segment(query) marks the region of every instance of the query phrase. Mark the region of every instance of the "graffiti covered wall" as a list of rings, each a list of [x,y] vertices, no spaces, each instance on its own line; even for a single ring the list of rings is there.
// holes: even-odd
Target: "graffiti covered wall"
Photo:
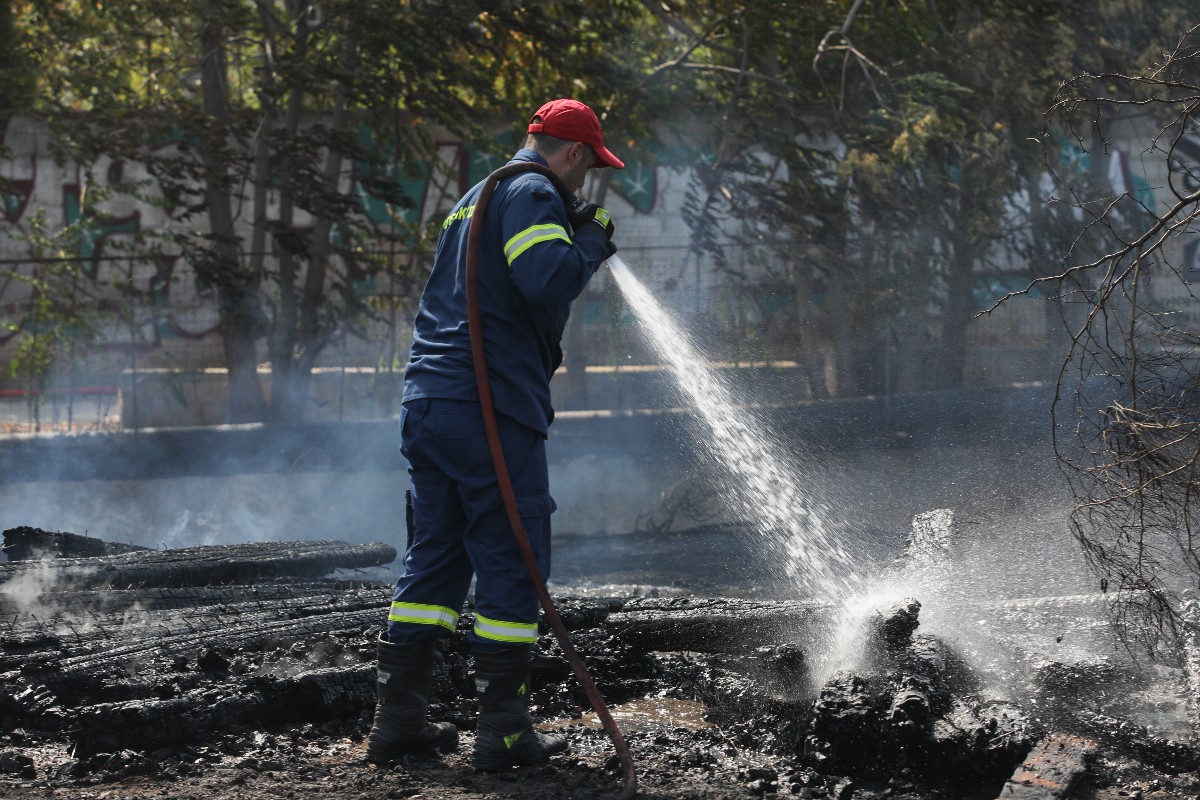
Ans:
[[[0,123],[8,157],[0,165],[7,187],[0,200],[0,363],[10,363],[26,338],[52,326],[36,304],[35,282],[56,271],[54,291],[71,293],[91,308],[88,355],[72,381],[115,387],[122,371],[156,369],[209,370],[223,365],[215,298],[198,286],[186,258],[170,245],[171,233],[203,226],[203,214],[192,217],[156,196],[147,169],[138,163],[100,161],[89,170],[54,159],[47,129],[29,119],[11,118]],[[724,352],[736,359],[803,362],[795,336],[797,302],[829,317],[843,312],[829,306],[824,284],[789,285],[789,254],[764,257],[743,245],[727,247],[724,273],[698,249],[682,214],[686,196],[697,188],[697,173],[687,166],[685,155],[618,150],[628,169],[591,177],[582,194],[603,201],[616,219],[621,254],[664,304],[710,336],[734,342]],[[440,219],[462,192],[504,161],[446,136],[425,163],[389,163],[388,176],[408,200],[390,203],[371,191],[365,165],[350,163],[342,175],[343,189],[357,199],[388,260],[407,265],[406,278],[342,264],[374,314],[356,321],[357,335],[342,335],[325,351],[319,367],[329,369],[393,370],[402,367],[408,346],[410,321],[429,256],[414,256],[414,242],[393,234]],[[1045,377],[1050,371],[1029,354],[1045,347],[1047,316],[1040,305],[1016,303],[972,324],[967,378],[971,385],[994,385]],[[618,368],[646,357],[606,275],[598,275],[575,308],[576,328],[568,344],[568,367]],[[912,330],[899,330],[878,360],[912,361],[912,380],[881,383],[882,391],[910,391],[921,386],[920,368],[937,342],[905,338]],[[976,298],[981,308],[1021,282],[993,272],[980,278]],[[248,202],[239,209],[243,256],[251,239]],[[274,190],[267,195],[267,218],[278,219],[281,197]],[[1114,167],[1109,179],[1137,180],[1136,173]],[[21,386],[19,379],[0,373],[0,390]],[[304,234],[312,222],[298,211],[295,226]],[[134,256],[135,247],[142,254],[152,243],[156,256]],[[815,371],[807,378],[810,385],[823,379]],[[277,256],[272,243],[266,258]]]
[[[171,244],[171,233],[203,225],[202,215],[190,217],[156,196],[152,179],[142,164],[102,160],[89,169],[55,160],[46,127],[18,116],[0,122],[3,144],[9,156],[0,168],[7,185],[0,199],[0,359],[8,361],[17,340],[47,324],[34,305],[35,287],[71,284],[80,292],[79,301],[96,306],[93,351],[104,356],[92,365],[98,371],[129,367],[216,367],[222,363],[215,300],[199,288],[185,258]],[[380,234],[387,259],[413,260],[413,242],[395,234],[440,217],[462,192],[504,161],[448,138],[436,145],[436,156],[422,164],[388,164],[388,177],[402,190],[407,202],[389,203],[367,190],[364,164],[350,164],[343,176],[343,188],[360,202],[363,214]],[[621,224],[623,245],[634,246],[643,235],[668,262],[678,258],[665,250],[687,246],[688,232],[675,206],[661,201],[656,169],[632,153],[626,170],[613,175],[604,200]],[[407,321],[419,285],[391,282],[384,273],[346,270],[381,319],[396,318],[401,333],[368,322],[367,338],[347,337],[329,350],[327,362],[377,365],[388,349],[405,350]],[[239,245],[245,258],[250,239],[249,209],[241,208]],[[280,193],[271,190],[267,197],[267,219],[279,219]],[[591,297],[587,317],[602,319],[601,298]],[[295,225],[304,234],[312,223],[298,210]],[[422,265],[414,263],[417,284]]]

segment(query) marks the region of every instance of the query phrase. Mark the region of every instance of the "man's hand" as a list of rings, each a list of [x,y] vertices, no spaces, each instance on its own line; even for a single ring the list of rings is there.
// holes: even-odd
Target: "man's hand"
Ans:
[[[611,242],[614,231],[614,227],[609,212],[605,209],[595,204],[587,204],[574,213],[568,208],[568,217],[574,231],[578,231],[587,223],[592,222],[600,226],[604,231],[607,239]]]

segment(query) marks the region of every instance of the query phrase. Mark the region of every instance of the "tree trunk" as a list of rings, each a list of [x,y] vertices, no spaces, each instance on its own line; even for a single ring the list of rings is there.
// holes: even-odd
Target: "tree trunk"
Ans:
[[[966,343],[970,323],[976,309],[972,291],[974,284],[974,267],[977,261],[978,249],[965,222],[955,225],[950,234],[952,245],[952,257],[947,283],[947,304],[942,328],[941,357],[935,388],[944,389],[960,388],[964,382]],[[970,208],[970,189],[965,174],[959,187],[961,195],[959,220],[976,219],[976,211]]]
[[[829,306],[832,325],[834,359],[832,368],[827,376],[827,388],[831,397],[843,397],[853,395],[855,386],[854,353],[854,338],[852,324],[852,296],[848,285],[849,279],[845,267],[831,270],[829,286]]]
[[[795,309],[795,340],[801,361],[801,366],[807,379],[809,397],[816,399],[826,399],[829,395],[825,380],[825,358],[819,337],[827,326],[821,324],[824,314],[813,306],[810,300],[811,286],[813,279],[812,270],[805,264],[792,263],[790,271]]]
[[[826,261],[826,273],[828,286],[825,314],[829,322],[829,333],[831,337],[832,363],[826,366],[825,384],[829,397],[853,396],[857,388],[853,321],[854,313],[855,277],[852,259],[856,256],[849,243],[849,221],[843,213],[832,216],[822,236]],[[844,207],[846,188],[844,182],[839,182],[837,195],[840,199],[836,206]]]
[[[315,214],[310,244],[308,264],[299,301],[299,342],[301,351],[290,376],[285,391],[286,404],[279,409],[289,422],[303,420],[311,381],[311,371],[318,357],[336,332],[336,326],[321,323],[319,312],[325,301],[325,288],[328,274],[333,220],[328,214]],[[336,105],[330,121],[330,140],[321,177],[321,192],[330,197],[336,195],[344,157],[334,142],[349,128],[350,121],[348,92],[340,83],[336,95]],[[355,67],[356,53],[352,38],[347,38],[342,55],[342,66],[348,72]],[[356,302],[351,298],[347,298],[348,305]]]
[[[255,292],[256,277],[242,269],[223,152],[224,138],[229,119],[225,80],[224,49],[220,10],[212,0],[205,0],[200,4],[204,23],[201,34],[202,64],[201,75],[203,107],[209,128],[199,142],[206,175],[206,192],[212,248],[197,271],[215,287],[218,295],[220,322],[228,380],[227,420],[232,423],[255,422],[264,419],[266,405],[257,374],[258,355],[256,341],[262,330],[262,315]]]
[[[298,279],[298,258],[301,254],[301,239],[295,227],[295,189],[296,171],[291,154],[285,152],[280,159],[280,204],[278,229],[281,240],[278,245],[279,255],[279,309],[269,346],[272,368],[272,406],[270,414],[271,421],[298,421],[304,418],[305,397],[298,396],[295,384],[295,374],[298,369],[295,356],[300,302],[296,290]],[[303,64],[308,48],[308,2],[302,0],[289,6],[289,16],[297,21],[294,36],[295,59]],[[291,89],[282,134],[289,142],[295,141],[300,125],[304,93],[304,86],[298,85]]]

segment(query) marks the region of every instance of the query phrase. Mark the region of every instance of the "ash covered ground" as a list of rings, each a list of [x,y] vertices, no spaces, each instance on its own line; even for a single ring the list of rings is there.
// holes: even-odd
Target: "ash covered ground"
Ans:
[[[1114,647],[1102,606],[1092,594],[1056,595],[1013,580],[1008,598],[982,593],[951,579],[945,564],[899,564],[855,613],[782,594],[733,569],[705,583],[703,566],[737,534],[720,527],[671,535],[632,535],[604,544],[563,541],[556,557],[583,547],[595,563],[623,549],[642,557],[623,570],[593,570],[625,582],[587,585],[569,567],[553,590],[572,637],[624,731],[638,769],[640,798],[828,797],[833,798],[1194,797],[1200,794],[1194,736],[1194,628],[1156,661]],[[538,721],[567,735],[572,750],[547,766],[488,776],[468,766],[476,706],[464,633],[472,622],[469,608],[437,671],[431,715],[460,727],[460,749],[441,758],[376,767],[362,761],[373,705],[374,645],[391,593],[384,573],[396,554],[385,545],[301,542],[82,554],[68,536],[25,530],[44,550],[0,565],[0,797],[162,798],[616,798],[622,790],[621,768],[550,634],[541,637],[532,705]],[[974,558],[967,547],[954,569]]]

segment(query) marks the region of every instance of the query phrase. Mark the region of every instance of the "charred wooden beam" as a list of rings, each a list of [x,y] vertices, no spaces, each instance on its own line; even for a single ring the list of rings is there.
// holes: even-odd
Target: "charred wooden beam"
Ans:
[[[1068,797],[1086,773],[1087,761],[1097,749],[1097,742],[1081,737],[1059,732],[1052,734],[1037,745],[1005,785],[997,800],[1054,800]]]
[[[7,584],[59,589],[206,586],[260,581],[285,576],[305,578],[317,577],[339,568],[364,568],[391,563],[397,556],[396,548],[383,544],[352,545],[339,541],[298,541],[294,542],[264,542],[136,552],[109,556],[0,564],[0,593]]]
[[[3,551],[10,561],[20,561],[47,558],[70,558],[103,556],[148,550],[149,548],[131,544],[107,541],[64,531],[52,532],[28,526],[20,526],[3,531]]]
[[[824,768],[839,773],[886,775],[900,762],[936,785],[971,785],[1001,781],[1010,775],[1037,737],[1038,729],[1018,706],[983,701],[973,692],[951,690],[964,681],[955,672],[962,668],[941,642],[928,636],[917,636],[904,654],[895,654],[860,673],[843,671],[834,674],[822,687],[812,706],[812,726],[805,743],[805,753]]]
[[[90,609],[65,611],[46,605],[47,617],[41,618],[28,613],[7,631],[0,627],[0,673],[22,669],[29,670],[42,663],[61,663],[63,659],[107,652],[126,646],[142,647],[149,641],[169,644],[176,635],[209,635],[214,644],[220,644],[225,636],[246,629],[271,630],[272,624],[358,612],[374,614],[382,621],[391,593],[386,587],[376,586],[367,590],[349,589],[337,594],[317,594],[293,596],[273,591],[269,597],[258,596],[253,587],[240,587],[245,596],[217,604],[186,606],[171,605],[160,608],[124,608],[102,613]],[[163,590],[149,592],[189,593],[193,590]],[[303,627],[307,624],[294,623],[293,627]]]
[[[313,721],[354,716],[375,703],[375,669],[373,663],[349,667],[320,669],[293,676],[259,676],[232,680],[217,686],[201,686],[174,697],[163,699],[144,699],[90,705],[72,714],[69,731],[77,758],[103,751],[112,752],[126,748],[151,749],[204,739],[214,731],[227,730],[246,723]]]
[[[391,588],[375,582],[325,579],[308,581],[277,580],[250,585],[232,584],[221,586],[155,587],[132,589],[109,588],[58,592],[42,592],[27,597],[0,591],[0,619],[0,630],[18,628],[29,621],[39,628],[39,621],[70,614],[86,617],[127,611],[150,612],[215,606],[244,608],[255,605],[274,608],[289,604],[304,608],[319,609],[323,602],[330,607],[346,603],[348,598],[391,592]]]
[[[81,697],[100,692],[107,693],[125,691],[138,683],[138,675],[151,676],[140,681],[152,680],[153,676],[175,672],[178,664],[193,661],[203,652],[213,649],[232,653],[311,642],[322,636],[342,632],[357,634],[382,627],[385,617],[386,602],[372,609],[326,614],[300,619],[290,619],[237,621],[216,614],[183,618],[158,628],[142,628],[137,639],[108,643],[101,641],[73,652],[69,649],[45,654],[28,654],[7,663],[9,669],[0,675],[0,696],[5,693],[5,686],[20,677],[32,684],[46,686],[57,694]]]
[[[606,626],[617,636],[634,647],[649,651],[688,651],[714,653],[741,653],[750,648],[775,645],[813,635],[814,627],[831,623],[831,606],[815,602],[754,601],[724,598],[689,597],[632,599],[607,617]]]

